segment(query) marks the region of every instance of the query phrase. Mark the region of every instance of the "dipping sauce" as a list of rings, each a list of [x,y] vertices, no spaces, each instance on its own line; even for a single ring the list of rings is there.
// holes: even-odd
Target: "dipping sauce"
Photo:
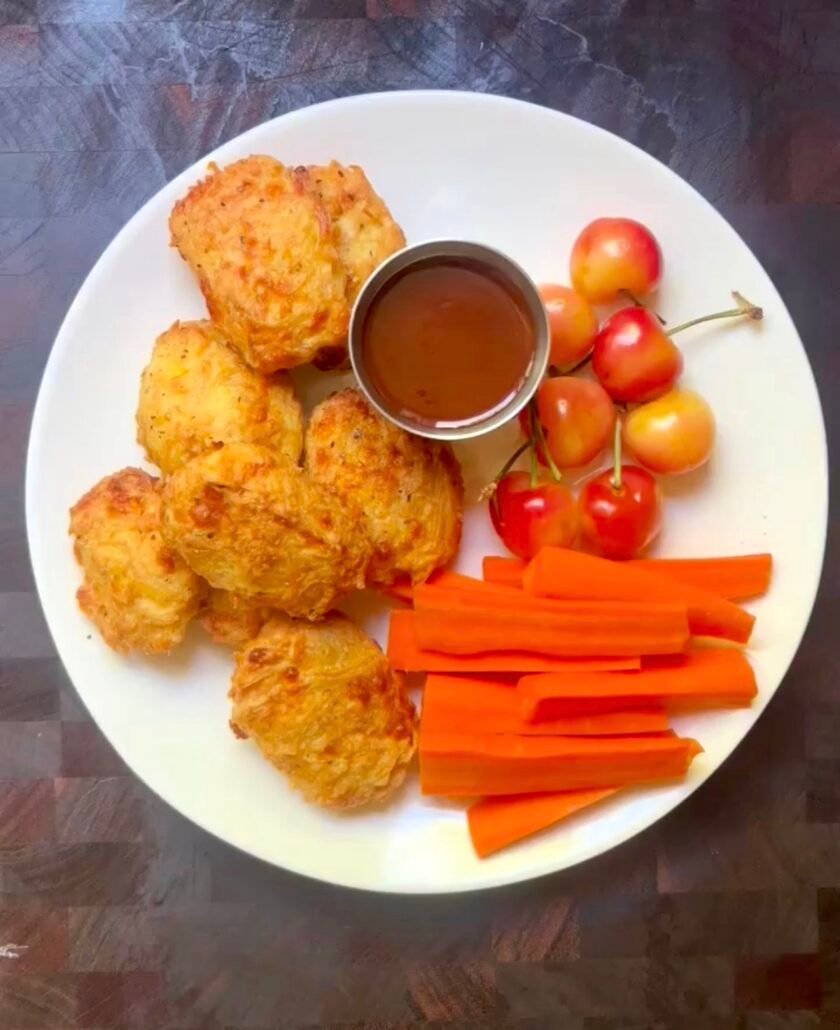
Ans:
[[[454,258],[430,258],[407,267],[386,284],[372,302],[362,327],[361,354],[371,388],[386,409],[428,424],[451,426],[469,424],[506,405],[520,389],[535,357],[535,327],[523,297],[498,271],[479,261]]]

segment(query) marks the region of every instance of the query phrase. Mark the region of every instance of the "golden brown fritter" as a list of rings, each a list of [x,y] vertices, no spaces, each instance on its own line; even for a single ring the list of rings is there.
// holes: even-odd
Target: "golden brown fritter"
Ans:
[[[346,504],[352,501],[361,509],[374,554],[368,573],[368,585],[385,586],[402,576],[408,576],[415,582],[424,580],[436,568],[447,564],[454,556],[459,545],[463,511],[463,485],[459,465],[448,445],[410,435],[379,416],[356,389],[346,389],[329,397],[314,409],[305,436],[305,464],[312,477],[334,490]]]
[[[349,312],[346,296],[346,275],[336,248],[329,216],[316,196],[305,190],[299,178],[272,157],[252,156],[221,169],[211,165],[210,174],[176,203],[169,220],[172,242],[197,276],[212,320],[249,364],[264,374],[310,362],[322,350],[345,342]]]
[[[202,626],[215,642],[234,648],[241,647],[258,634],[265,623],[274,613],[272,609],[252,600],[225,590],[210,589],[201,609],[199,620]]]
[[[256,638],[238,653],[230,693],[232,704],[231,726],[239,736],[251,737],[262,752],[308,800],[327,807],[348,808],[383,800],[402,783],[416,744],[416,714],[401,682],[378,647],[344,615],[332,613],[321,623],[306,623],[280,616],[269,621]]]
[[[244,362],[209,321],[177,322],[157,338],[150,360],[142,375],[137,418],[137,437],[149,460],[168,474],[188,460],[218,443],[247,442],[262,444],[297,461],[302,447],[303,425],[302,411],[288,374],[280,372],[264,377]]]
[[[102,479],[71,508],[70,532],[74,539],[74,553],[83,570],[84,582],[76,594],[81,609],[95,624],[108,645],[120,653],[137,650],[147,654],[167,653],[183,638],[188,622],[197,612],[204,588],[200,580],[164,541],[161,532],[161,498],[159,481],[139,469],[127,468]]]
[[[347,273],[347,296],[351,306],[362,285],[374,270],[388,257],[405,246],[406,242],[403,231],[394,220],[383,200],[374,190],[361,167],[355,165],[343,166],[336,161],[324,166],[312,165],[296,169],[296,173],[309,191],[315,194],[323,204],[330,218],[339,255]]]
[[[358,528],[358,516],[353,505],[340,506],[331,492],[287,459],[257,445],[234,442],[190,460],[167,479],[163,491],[163,525],[167,539],[190,566],[213,586],[246,596],[299,617],[318,619],[349,591],[362,585],[370,555],[368,542]]]

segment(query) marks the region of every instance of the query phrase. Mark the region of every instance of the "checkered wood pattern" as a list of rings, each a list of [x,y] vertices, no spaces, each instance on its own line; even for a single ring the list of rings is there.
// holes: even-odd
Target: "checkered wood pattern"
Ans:
[[[145,1030],[466,1027],[579,1030],[797,1030],[840,1027],[840,684],[836,649],[840,607],[837,524],[832,526],[826,572],[816,614],[784,687],[749,738],[713,780],[662,824],[597,861],[536,883],[476,896],[400,899],[344,892],[283,874],[233,851],[181,819],[132,777],[90,721],[58,663],[39,611],[25,548],[22,501],[25,442],[39,377],[57,327],[84,275],[123,222],[167,180],[214,146],[264,119],[330,97],[393,88],[463,88],[514,95],[578,114],[635,142],[685,176],[733,222],[773,275],[801,330],[823,392],[831,442],[840,446],[840,7],[830,0],[343,0],[0,0],[0,1029],[141,1028]]]

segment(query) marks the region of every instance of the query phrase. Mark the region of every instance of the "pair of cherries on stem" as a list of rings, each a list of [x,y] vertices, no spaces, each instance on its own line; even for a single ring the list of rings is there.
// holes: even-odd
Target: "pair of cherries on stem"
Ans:
[[[613,468],[597,474],[584,485],[577,499],[559,477],[559,472],[546,451],[551,479],[537,469],[536,452],[545,448],[545,441],[533,405],[529,408],[532,434],[514,454],[500,474],[490,501],[490,513],[495,530],[510,551],[528,561],[544,546],[572,547],[579,535],[586,545],[607,557],[618,559],[630,558],[649,544],[658,532],[661,520],[661,497],[656,481],[648,471],[640,467],[621,464],[621,429],[619,420],[615,419]],[[531,453],[531,472],[509,470],[525,449]]]

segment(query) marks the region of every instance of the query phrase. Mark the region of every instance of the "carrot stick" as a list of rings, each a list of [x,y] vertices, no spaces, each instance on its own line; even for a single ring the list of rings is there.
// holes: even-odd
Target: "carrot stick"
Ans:
[[[520,559],[495,556],[484,556],[482,564],[482,574],[484,582],[514,587],[522,587],[522,575],[528,564]]]
[[[415,613],[407,610],[392,611],[390,618],[387,654],[394,668],[402,672],[479,673],[518,673],[564,671],[576,672],[638,670],[642,663],[638,656],[577,658],[535,654],[514,650],[489,650],[485,652],[466,655],[445,653],[421,648],[417,642],[414,626]]]
[[[744,600],[762,595],[769,587],[772,569],[772,556],[767,553],[694,559],[686,558],[659,558],[637,559],[626,562],[629,566],[662,575],[688,586],[695,587],[732,601]],[[487,555],[483,560],[483,580],[488,583],[521,588],[526,563],[518,559]]]
[[[431,609],[449,605],[459,607],[526,610],[551,613],[564,610],[564,603],[551,598],[534,596],[520,589],[503,587],[475,580],[466,588],[461,584],[453,582],[445,586],[426,584],[420,584],[414,587],[413,594],[415,609]]]
[[[482,580],[449,570],[442,570],[433,573],[425,583],[416,585],[415,589],[420,586],[450,589],[465,589],[485,591],[492,590],[498,593],[502,592],[509,597],[512,588],[496,584],[488,584]]]
[[[769,587],[772,570],[772,556],[767,553],[748,555],[691,559],[637,559],[626,563],[632,567],[662,575],[688,586],[703,590],[729,600],[744,600],[764,594]]]
[[[601,788],[537,794],[526,794],[490,797],[472,804],[468,810],[468,825],[472,844],[478,856],[484,858],[524,838],[547,828],[583,809],[588,807],[616,793],[616,788]]]
[[[685,607],[678,604],[634,602],[555,602],[549,611],[517,607],[518,599],[504,606],[482,608],[480,595],[465,591],[455,600],[437,599],[427,602],[427,597],[415,589],[414,627],[418,643],[422,648],[454,654],[471,654],[498,648],[501,642],[508,649],[564,656],[642,655],[671,654],[684,651],[689,638]]]
[[[500,733],[533,735],[604,736],[665,732],[668,728],[667,715],[662,705],[643,706],[629,710],[577,715],[532,723],[522,719],[520,698],[516,689],[497,680],[445,675],[429,675],[425,684],[421,714],[422,732],[437,732],[462,731],[493,734]]]
[[[615,711],[658,703],[670,711],[712,707],[748,707],[757,692],[754,674],[744,654],[734,649],[711,649],[695,651],[679,659],[646,667],[639,672],[623,674],[594,673],[583,676],[572,673],[557,673],[523,676],[516,687],[522,703],[521,714],[524,721],[537,722],[587,713]]]
[[[694,756],[702,750],[696,741],[675,736],[565,737],[533,737],[463,733],[423,733],[421,728],[419,743],[421,791],[426,795],[467,796],[502,795],[616,786],[670,779],[684,775]]]
[[[680,603],[687,605],[689,625],[693,634],[723,637],[743,643],[748,641],[755,620],[753,616],[730,601],[655,573],[625,563],[612,561],[577,551],[546,547],[539,552],[529,565],[524,575],[525,591],[534,596],[570,600],[575,599],[625,601],[638,600]]]

